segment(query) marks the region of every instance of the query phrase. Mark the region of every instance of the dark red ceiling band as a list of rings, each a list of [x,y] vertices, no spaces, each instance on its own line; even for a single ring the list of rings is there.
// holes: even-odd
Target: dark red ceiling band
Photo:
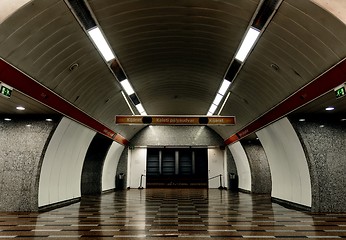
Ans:
[[[340,85],[346,81],[346,60],[344,59],[336,65],[321,75],[301,89],[292,95],[275,107],[248,125],[240,131],[225,140],[225,144],[228,145],[235,142],[244,137],[264,127],[278,119],[286,115],[295,110],[301,106],[306,104],[322,95]]]
[[[129,141],[119,134],[116,133],[82,111],[52,91],[42,85],[1,59],[0,60],[0,81],[31,97],[36,100],[49,107],[59,112],[96,131],[114,140],[119,143],[124,145],[128,145]]]

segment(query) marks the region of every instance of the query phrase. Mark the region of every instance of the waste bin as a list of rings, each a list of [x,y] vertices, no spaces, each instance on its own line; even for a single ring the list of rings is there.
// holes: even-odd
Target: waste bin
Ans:
[[[124,188],[124,175],[126,174],[122,173],[119,173],[116,180],[116,189],[119,190],[123,190]]]
[[[238,190],[238,175],[234,173],[230,173],[229,176],[229,187],[230,191],[235,192],[239,191]]]

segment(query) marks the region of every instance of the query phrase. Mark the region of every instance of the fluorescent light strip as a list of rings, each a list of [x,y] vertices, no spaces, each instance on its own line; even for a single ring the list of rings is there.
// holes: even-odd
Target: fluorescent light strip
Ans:
[[[130,96],[131,94],[135,93],[129,81],[127,80],[129,79],[126,79],[120,82],[122,86],[127,94],[128,95]]]
[[[209,109],[208,112],[209,114],[209,112],[213,114],[214,114],[217,108],[217,106],[218,105],[212,104]]]
[[[143,115],[147,115],[146,112],[143,107],[142,104],[137,104],[136,107],[140,114]]]
[[[236,59],[242,62],[244,61],[253,47],[255,43],[259,36],[260,32],[260,31],[252,27],[250,27],[246,34],[246,35],[235,57],[235,59]]]
[[[222,95],[222,96],[225,95],[225,94],[229,87],[231,83],[231,82],[225,79],[224,79],[222,84],[218,92],[218,93]]]
[[[226,79],[224,79],[218,92],[215,97],[213,102],[210,107],[207,114],[209,116],[214,114],[220,103],[225,94],[229,87],[231,83],[231,82]]]
[[[215,98],[213,102],[213,104],[218,105],[219,105],[219,104],[221,101],[223,97],[224,96],[218,93]]]
[[[259,36],[260,32],[260,31],[255,28],[251,27],[250,27],[246,34],[246,35],[235,57],[235,59],[236,59],[242,62],[245,60],[249,53],[252,49]],[[210,108],[208,111],[207,115],[213,115],[223,97],[227,91],[231,83],[231,82],[226,79],[224,79],[222,84]],[[218,114],[220,114],[229,96],[229,94],[228,93],[227,99],[224,101],[222,106]],[[222,96],[220,100],[220,95]]]
[[[115,57],[111,49],[101,31],[98,27],[96,27],[92,29],[87,31],[89,35],[103,57],[107,62],[115,58]]]

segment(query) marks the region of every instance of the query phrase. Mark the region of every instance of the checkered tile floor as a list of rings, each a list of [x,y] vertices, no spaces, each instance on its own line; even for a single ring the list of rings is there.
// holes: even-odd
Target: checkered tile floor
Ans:
[[[346,214],[311,214],[288,209],[276,204],[272,203],[269,196],[232,193],[228,191],[197,189],[146,189],[142,190],[132,189],[131,190],[105,194],[98,197],[83,197],[81,202],[66,207],[43,213],[0,213],[0,239],[118,239],[197,239],[201,240],[206,239],[271,239],[275,238],[282,239],[335,239],[346,238]]]

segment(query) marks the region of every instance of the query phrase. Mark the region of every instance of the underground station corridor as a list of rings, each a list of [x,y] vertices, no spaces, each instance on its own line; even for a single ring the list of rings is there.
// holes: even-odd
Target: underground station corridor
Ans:
[[[260,194],[254,195],[243,193],[237,193],[215,189],[156,189],[120,191],[104,194],[100,196],[86,196],[78,203],[46,212],[25,214],[17,213],[8,214],[0,213],[1,239],[79,239],[211,239],[285,239],[338,239],[346,237],[346,214],[317,214],[289,209],[271,202],[270,196]]]
[[[346,0],[54,0],[0,0],[0,239],[293,239],[337,239],[346,237],[346,64]]]

